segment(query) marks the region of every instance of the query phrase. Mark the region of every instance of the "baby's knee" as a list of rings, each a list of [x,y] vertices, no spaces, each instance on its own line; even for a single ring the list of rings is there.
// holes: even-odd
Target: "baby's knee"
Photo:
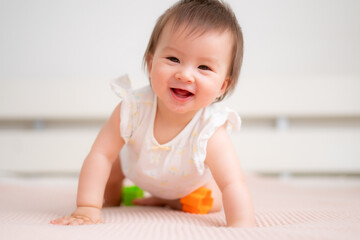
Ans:
[[[223,208],[222,202],[221,198],[220,200],[214,198],[214,199],[212,207],[209,211],[210,212],[218,212],[222,210]]]

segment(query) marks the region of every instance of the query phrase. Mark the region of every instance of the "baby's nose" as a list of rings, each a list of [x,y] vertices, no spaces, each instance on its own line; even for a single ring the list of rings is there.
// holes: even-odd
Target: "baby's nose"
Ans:
[[[185,82],[192,83],[194,82],[194,78],[193,75],[190,70],[183,70],[176,73],[175,77],[177,80]]]

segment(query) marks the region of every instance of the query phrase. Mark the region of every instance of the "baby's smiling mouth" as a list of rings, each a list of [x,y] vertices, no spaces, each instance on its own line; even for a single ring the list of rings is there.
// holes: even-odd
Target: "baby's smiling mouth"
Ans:
[[[192,92],[182,89],[178,88],[171,88],[171,90],[177,97],[182,98],[186,98],[190,97],[194,95]]]

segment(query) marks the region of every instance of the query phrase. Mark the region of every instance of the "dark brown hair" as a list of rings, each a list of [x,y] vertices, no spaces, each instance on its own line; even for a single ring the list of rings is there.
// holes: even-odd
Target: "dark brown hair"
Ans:
[[[170,22],[173,24],[173,30],[183,25],[191,33],[195,32],[201,34],[211,30],[215,30],[220,32],[229,31],[232,35],[234,40],[233,43],[232,60],[230,65],[229,74],[230,78],[227,89],[223,95],[216,99],[216,101],[221,101],[230,93],[234,90],[239,77],[243,56],[243,37],[242,32],[234,13],[228,5],[222,1],[216,0],[181,0],[168,9],[164,14],[159,17],[154,28],[144,55],[143,62],[145,69],[154,54],[162,31],[166,24]]]

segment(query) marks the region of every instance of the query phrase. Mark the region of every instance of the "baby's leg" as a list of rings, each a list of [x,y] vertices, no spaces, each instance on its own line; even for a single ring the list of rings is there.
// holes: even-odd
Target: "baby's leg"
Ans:
[[[135,205],[148,206],[157,206],[161,207],[168,206],[173,209],[176,210],[181,210],[182,208],[182,206],[179,199],[172,200],[159,198],[154,196],[152,196],[150,197],[142,198],[138,199],[134,199],[133,202]]]
[[[119,156],[118,156],[113,165],[111,171],[108,181],[106,185],[104,196],[104,207],[115,206],[119,206],[121,202],[121,198],[123,179],[124,181],[124,175],[121,168],[120,160]]]
[[[176,210],[182,210],[182,204],[180,203],[180,199],[172,200],[163,199],[156,197],[153,196],[151,197],[140,199],[136,199],[134,200],[134,204],[145,206],[168,206]],[[216,183],[214,179],[213,179],[203,186],[203,187],[207,188],[211,190],[211,196],[213,197],[214,201],[213,205],[209,212],[216,212],[221,210],[222,208],[222,196],[221,192]]]

